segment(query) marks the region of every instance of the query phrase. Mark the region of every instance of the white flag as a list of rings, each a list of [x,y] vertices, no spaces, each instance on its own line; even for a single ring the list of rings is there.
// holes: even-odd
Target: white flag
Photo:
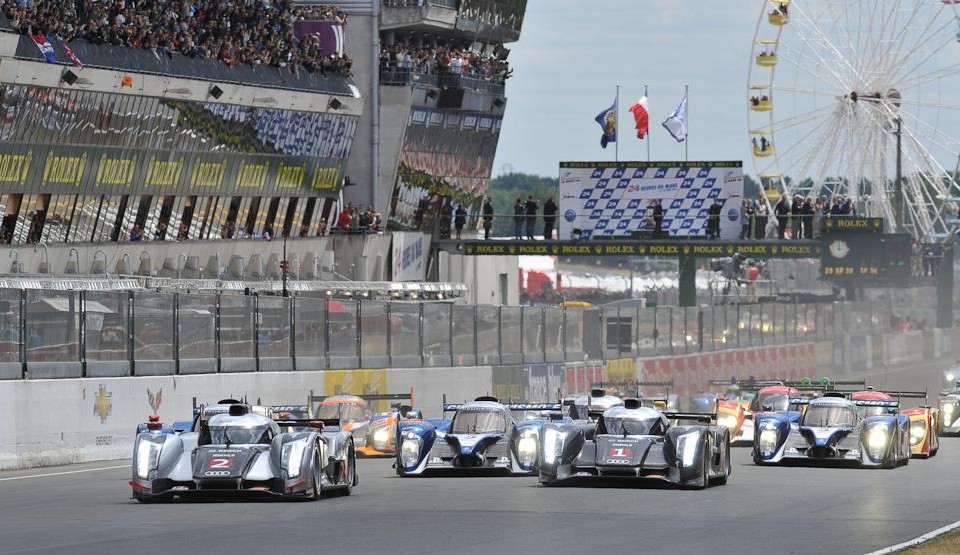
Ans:
[[[677,142],[684,142],[687,136],[687,99],[686,94],[680,103],[673,112],[662,124],[665,129],[670,133]]]

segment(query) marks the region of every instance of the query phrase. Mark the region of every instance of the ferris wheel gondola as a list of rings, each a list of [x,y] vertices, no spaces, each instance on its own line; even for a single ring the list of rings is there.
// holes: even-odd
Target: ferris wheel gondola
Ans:
[[[840,195],[853,200],[860,214],[887,218],[889,230],[897,228],[923,238],[944,237],[955,224],[956,203],[960,193],[953,166],[960,158],[960,76],[960,0],[763,0],[753,41],[747,85],[748,129],[755,169],[765,188],[793,195]]]

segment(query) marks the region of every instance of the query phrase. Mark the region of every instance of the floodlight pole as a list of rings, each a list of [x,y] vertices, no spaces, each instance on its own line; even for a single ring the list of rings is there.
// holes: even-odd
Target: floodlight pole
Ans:
[[[895,196],[895,227],[898,232],[904,232],[904,222],[903,213],[904,205],[902,179],[902,119],[898,117],[896,120],[896,173]]]

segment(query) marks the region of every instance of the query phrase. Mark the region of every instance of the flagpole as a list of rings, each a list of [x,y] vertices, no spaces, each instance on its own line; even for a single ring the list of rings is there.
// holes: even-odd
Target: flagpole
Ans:
[[[615,162],[619,162],[619,156],[618,152],[619,148],[619,139],[616,135],[619,135],[619,90],[620,86],[618,83],[616,86],[615,108],[615,137],[618,140],[615,140]]]
[[[689,107],[689,85],[685,83],[685,91],[686,113],[686,123],[687,127],[685,141],[684,140],[685,148],[685,161],[689,161]]]
[[[646,140],[647,139],[647,152],[648,164],[651,160],[651,145],[652,133],[649,132],[649,124],[648,129]],[[647,98],[647,101],[649,104],[648,87],[646,84],[645,86],[644,93],[644,97]]]

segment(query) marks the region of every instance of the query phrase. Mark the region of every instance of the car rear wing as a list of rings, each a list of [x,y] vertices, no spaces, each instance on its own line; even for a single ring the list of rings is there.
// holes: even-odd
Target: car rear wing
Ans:
[[[283,427],[306,428],[310,428],[322,430],[329,428],[340,428],[340,423],[339,419],[301,419],[283,418],[281,419],[274,419],[275,423]]]
[[[414,390],[411,386],[409,392],[401,393],[380,393],[360,394],[342,393],[345,395],[353,395],[369,402],[384,401],[398,401],[409,400],[411,405],[414,403]],[[312,406],[314,402],[320,403],[332,396],[328,395],[316,395],[311,389],[308,399],[308,405]]]
[[[562,409],[562,403],[502,403],[505,408],[512,411],[553,411],[560,412]],[[466,403],[444,403],[442,406],[442,412],[454,412],[460,409]]]
[[[851,400],[856,406],[873,407],[878,407],[899,408],[899,401],[895,400]],[[809,405],[812,399],[802,398],[791,398],[788,402],[792,405]]]
[[[695,421],[703,423],[710,424],[716,421],[717,417],[717,413],[698,413],[676,412],[667,412],[665,411],[661,413],[668,419],[673,420],[678,420]]]

